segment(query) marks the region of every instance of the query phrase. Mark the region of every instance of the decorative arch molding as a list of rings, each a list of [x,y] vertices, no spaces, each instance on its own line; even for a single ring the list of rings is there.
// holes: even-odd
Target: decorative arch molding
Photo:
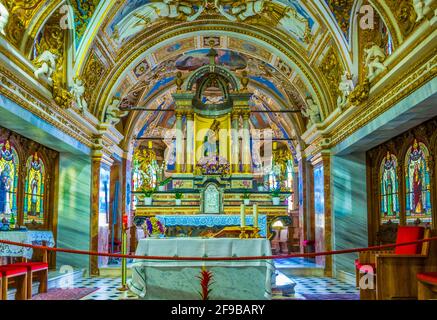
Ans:
[[[20,46],[20,51],[22,51],[27,58],[31,58],[30,57],[34,43],[36,37],[50,18],[63,4],[65,4],[66,0],[47,0],[45,5],[43,6],[41,10],[36,13],[32,19],[27,29],[29,32],[24,33]]]
[[[103,105],[108,104],[116,87],[124,74],[130,70],[135,63],[139,61],[159,45],[170,39],[175,40],[179,38],[195,34],[200,31],[206,34],[211,33],[216,34],[231,35],[236,38],[249,37],[254,41],[276,54],[298,72],[306,86],[320,106],[323,118],[327,117],[330,109],[335,109],[329,107],[329,101],[324,93],[329,91],[320,80],[321,76],[303,57],[301,53],[289,45],[285,39],[281,39],[260,29],[245,25],[236,26],[228,23],[224,25],[203,25],[198,22],[194,22],[192,28],[180,27],[167,32],[163,32],[160,36],[155,37],[150,41],[144,41],[127,52],[118,59],[119,63],[107,74],[104,81],[100,83],[100,88],[104,88],[92,102],[98,109],[93,111],[99,119],[104,109]]]

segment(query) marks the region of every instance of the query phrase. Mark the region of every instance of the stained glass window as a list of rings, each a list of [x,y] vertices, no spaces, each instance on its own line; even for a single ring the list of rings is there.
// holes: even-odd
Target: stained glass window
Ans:
[[[427,147],[415,139],[413,144],[407,152],[405,161],[406,165],[405,167],[406,185],[406,211],[407,223],[412,223],[419,218],[423,222],[431,222],[431,204],[430,181],[428,162],[429,153]]]
[[[18,177],[19,159],[16,150],[11,146],[8,140],[1,144],[0,145],[0,215],[8,220],[9,220],[13,212],[16,220],[17,207],[16,209],[16,201]]]
[[[399,222],[399,215],[400,211],[399,200],[399,186],[397,172],[398,162],[396,157],[388,152],[381,164],[380,171],[380,185],[381,207],[381,222],[386,222],[390,220],[393,222]]]
[[[44,224],[44,202],[45,184],[44,186],[45,178],[45,168],[42,160],[39,157],[36,151],[34,155],[29,157],[26,164],[26,175],[25,186],[24,209],[24,216],[23,221],[25,224],[29,223]]]

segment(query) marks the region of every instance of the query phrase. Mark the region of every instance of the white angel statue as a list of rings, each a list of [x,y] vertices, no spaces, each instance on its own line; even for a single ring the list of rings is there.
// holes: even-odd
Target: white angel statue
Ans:
[[[114,97],[111,103],[107,108],[105,118],[105,122],[115,126],[117,124],[121,121],[121,118],[127,115],[129,111],[120,111],[119,106],[121,101],[117,98]]]
[[[355,86],[352,75],[351,75],[346,71],[344,75],[341,77],[341,81],[339,85],[339,89],[341,93],[341,94],[338,98],[337,102],[337,106],[340,107],[346,104],[347,103],[347,99],[351,93],[352,93],[355,88]]]
[[[238,1],[233,4],[231,8],[227,11],[223,5],[230,1],[215,0],[215,5],[219,12],[230,21],[244,21],[249,18],[261,14],[264,10],[264,0],[255,0],[251,1],[251,0],[243,2],[244,1]]]
[[[88,105],[86,101],[83,96],[85,93],[85,86],[82,79],[75,77],[77,78],[74,78],[72,87],[70,92],[73,96],[77,107],[83,114],[84,110],[88,108]]]
[[[387,69],[387,68],[383,63],[386,58],[386,54],[385,54],[384,50],[374,43],[370,48],[364,50],[366,55],[365,61],[366,67],[367,65],[368,71],[367,77],[369,80],[374,76],[375,76],[378,71],[383,71]]]
[[[308,97],[306,98],[307,104],[307,109],[303,108],[302,111],[303,116],[310,119],[309,120],[308,127],[309,127],[314,124],[319,123],[321,122],[321,118],[319,108],[317,104],[314,101],[312,97]]]
[[[140,7],[127,16],[115,26],[116,33],[116,37],[120,43],[145,29],[149,25],[160,19],[164,18],[185,21],[193,21],[197,19],[204,10],[204,2],[200,0],[188,0],[183,2],[172,0],[164,0],[159,2],[150,2]]]
[[[311,32],[308,19],[303,16],[297,12],[294,8],[288,7],[286,11],[285,15],[279,22],[285,30],[295,35],[296,37],[305,41],[311,36]]]
[[[9,13],[6,7],[0,2],[0,34],[6,35],[5,30],[6,26],[8,22],[9,17]]]
[[[417,17],[416,22],[418,22],[422,20],[425,16],[431,9],[431,4],[436,0],[413,0],[413,4]]]
[[[45,75],[51,83],[54,80],[50,77],[52,77],[53,73],[56,69],[56,61],[58,57],[57,55],[48,50],[46,50],[40,55],[35,59],[34,63],[37,68],[34,73],[35,77],[39,80],[41,75]]]

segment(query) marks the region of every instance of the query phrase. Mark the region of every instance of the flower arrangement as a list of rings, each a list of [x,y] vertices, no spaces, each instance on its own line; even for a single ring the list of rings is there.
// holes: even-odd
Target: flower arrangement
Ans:
[[[199,160],[199,161],[196,166],[201,172],[204,175],[228,175],[230,171],[230,166],[226,158],[215,155],[205,157]]]
[[[143,226],[145,233],[149,236],[162,235],[165,233],[165,229],[161,222],[155,217],[149,217],[151,218],[147,218],[144,225]]]

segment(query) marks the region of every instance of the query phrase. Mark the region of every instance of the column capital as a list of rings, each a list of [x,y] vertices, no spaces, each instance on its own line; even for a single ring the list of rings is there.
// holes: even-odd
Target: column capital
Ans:
[[[241,113],[244,121],[245,120],[249,120],[251,113],[251,111],[249,110],[243,110],[245,111],[241,111]]]
[[[194,111],[192,110],[188,111],[186,113],[187,120],[192,120],[190,121],[194,120]]]

